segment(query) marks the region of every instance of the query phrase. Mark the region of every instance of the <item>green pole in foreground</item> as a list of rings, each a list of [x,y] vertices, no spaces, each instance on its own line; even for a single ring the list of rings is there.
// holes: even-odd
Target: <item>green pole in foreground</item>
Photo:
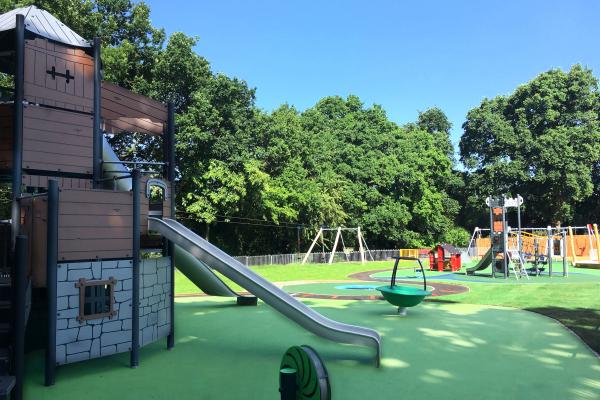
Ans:
[[[280,387],[281,399],[331,400],[331,391],[327,369],[317,353],[314,349],[306,345],[290,347],[283,356],[280,366]],[[292,379],[294,379],[294,383],[292,387]]]
[[[280,388],[281,400],[295,400],[296,398],[297,385],[296,384],[297,374],[297,370],[293,368],[281,368],[280,371]]]

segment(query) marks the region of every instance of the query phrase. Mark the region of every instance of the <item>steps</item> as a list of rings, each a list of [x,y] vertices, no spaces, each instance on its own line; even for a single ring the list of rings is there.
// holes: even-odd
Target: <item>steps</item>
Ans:
[[[529,276],[525,267],[525,263],[518,250],[509,250],[508,255],[510,266],[516,278],[518,279],[522,277],[526,277],[529,281]]]

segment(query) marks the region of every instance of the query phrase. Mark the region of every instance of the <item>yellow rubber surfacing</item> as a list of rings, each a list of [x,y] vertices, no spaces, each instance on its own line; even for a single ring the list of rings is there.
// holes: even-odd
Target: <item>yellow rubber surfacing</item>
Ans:
[[[278,366],[284,352],[290,345],[309,344],[319,352],[329,371],[334,399],[371,399],[379,396],[408,397],[415,399],[583,399],[600,399],[600,362],[580,341],[557,323],[543,316],[514,309],[468,305],[426,303],[411,309],[407,317],[397,317],[395,308],[384,302],[312,300],[305,302],[331,318],[376,329],[383,335],[383,368],[375,369],[370,349],[333,343],[315,337],[262,303],[257,307],[236,307],[230,301],[211,298],[178,299],[176,310],[177,342],[175,350],[165,351],[165,339],[141,350],[140,367],[134,370],[128,368],[129,353],[58,368],[56,387],[43,387],[43,361],[41,352],[30,355],[27,360],[26,399],[113,399],[278,399]]]

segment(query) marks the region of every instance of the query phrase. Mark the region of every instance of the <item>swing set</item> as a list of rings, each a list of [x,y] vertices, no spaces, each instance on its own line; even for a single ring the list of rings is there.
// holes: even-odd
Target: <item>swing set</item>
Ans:
[[[328,264],[332,264],[339,244],[341,243],[343,253],[347,261],[350,261],[348,255],[350,251],[346,248],[343,236],[343,232],[352,232],[356,234],[356,240],[358,244],[361,264],[365,263],[367,255],[370,257],[371,261],[375,261],[368,247],[361,230],[360,226],[355,228],[339,227],[335,228],[321,227],[315,236],[308,250],[303,259],[301,265],[305,264],[312,253],[316,245],[320,239],[324,254],[326,253],[325,249],[326,247],[324,234],[328,232],[336,232],[332,247],[331,248],[328,260]]]
[[[578,242],[577,237],[574,233],[575,228],[568,227],[569,242],[571,253],[571,260],[574,267],[600,269],[600,234],[597,224],[589,224],[584,227],[587,232],[588,243],[581,247]],[[582,253],[587,254],[589,258],[587,259],[578,259],[578,250]],[[589,250],[586,252],[585,249],[589,243]]]

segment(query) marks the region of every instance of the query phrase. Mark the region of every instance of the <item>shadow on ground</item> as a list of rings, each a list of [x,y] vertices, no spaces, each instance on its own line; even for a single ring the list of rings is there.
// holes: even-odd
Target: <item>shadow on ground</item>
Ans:
[[[585,343],[597,353],[600,354],[600,311],[596,310],[580,308],[572,309],[557,307],[538,307],[536,308],[526,308],[526,310],[538,313],[555,319],[567,327],[580,337]]]

